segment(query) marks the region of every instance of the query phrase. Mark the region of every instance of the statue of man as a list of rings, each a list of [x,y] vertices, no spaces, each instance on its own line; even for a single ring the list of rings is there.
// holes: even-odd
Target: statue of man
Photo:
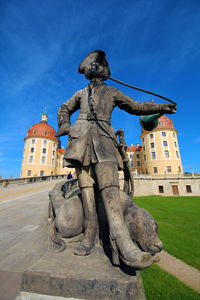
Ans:
[[[117,89],[109,86],[104,83],[106,79],[103,75],[111,76],[107,59],[104,51],[98,50],[94,50],[80,63],[78,71],[86,76],[90,82],[87,87],[77,92],[58,109],[58,121],[59,129],[56,136],[69,135],[68,142],[64,156],[64,167],[75,167],[79,185],[81,191],[85,221],[84,238],[75,251],[76,255],[87,255],[92,252],[94,247],[98,229],[98,221],[95,200],[95,192],[96,187],[100,193],[104,204],[109,226],[110,239],[110,243],[112,250],[114,264],[118,264],[118,257],[120,257],[125,264],[136,269],[143,269],[147,267],[153,262],[150,254],[139,249],[130,238],[130,234],[124,221],[120,199],[119,188],[118,171],[122,166],[122,161],[118,151],[118,142],[115,135],[115,132],[110,123],[112,111],[116,106],[130,114],[137,115],[147,115],[157,113],[174,113],[176,109],[173,104],[140,103],[125,95]],[[70,116],[80,108],[80,112],[74,125],[71,128]],[[93,68],[101,74],[101,77],[92,72]]]

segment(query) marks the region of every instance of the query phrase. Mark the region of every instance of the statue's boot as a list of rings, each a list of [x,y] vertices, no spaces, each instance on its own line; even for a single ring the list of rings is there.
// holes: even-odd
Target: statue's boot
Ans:
[[[103,163],[96,166],[96,175],[98,179],[99,189],[100,189],[107,216],[109,226],[110,234],[110,238],[111,248],[112,252],[113,264],[120,265],[119,256],[125,264],[129,266],[139,270],[144,269],[151,265],[153,261],[150,253],[141,251],[135,244],[132,240],[128,229],[126,225],[124,220],[120,198],[117,168],[115,164]]]
[[[120,201],[119,200],[119,191],[118,187],[111,186],[113,187],[104,188],[101,192],[105,207],[107,215],[110,231],[110,238],[111,248],[112,252],[113,264],[117,265],[121,264],[119,263],[119,256],[125,264],[129,266],[139,270],[144,269],[150,266],[153,261],[150,253],[144,252],[139,249],[132,240],[129,232],[124,220]]]
[[[97,240],[98,228],[98,220],[97,216],[95,198],[93,186],[93,181],[91,177],[83,170],[82,169],[80,173],[77,172],[79,183],[81,190],[82,201],[84,214],[84,235],[83,239],[76,247],[74,254],[78,255],[83,256],[89,255],[94,249],[95,244]]]

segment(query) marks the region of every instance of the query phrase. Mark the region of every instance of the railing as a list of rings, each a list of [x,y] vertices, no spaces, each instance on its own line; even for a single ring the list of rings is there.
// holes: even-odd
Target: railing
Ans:
[[[78,180],[76,179],[71,179],[69,180],[68,180],[64,183],[62,189],[63,187],[63,190],[65,198],[71,198],[68,196],[72,193],[74,193],[74,190],[78,188]]]
[[[67,178],[67,175],[50,175],[48,176],[43,176],[31,177],[19,178],[5,179],[1,179],[0,182],[0,187],[6,188],[7,186],[16,185],[27,184],[39,182],[46,181],[57,180]]]

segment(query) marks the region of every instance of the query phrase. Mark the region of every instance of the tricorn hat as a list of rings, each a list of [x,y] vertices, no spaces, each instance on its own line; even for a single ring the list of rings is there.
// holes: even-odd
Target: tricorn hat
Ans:
[[[78,72],[86,75],[88,72],[88,68],[90,68],[92,64],[96,62],[100,64],[103,68],[103,72],[100,72],[105,75],[110,76],[110,70],[106,56],[105,52],[101,50],[96,50],[94,51],[93,51],[86,56],[80,64],[78,70]]]

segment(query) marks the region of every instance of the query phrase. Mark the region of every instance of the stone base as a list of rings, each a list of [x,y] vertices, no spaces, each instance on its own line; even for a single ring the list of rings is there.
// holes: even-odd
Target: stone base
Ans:
[[[73,255],[72,249],[67,249],[63,252],[54,254],[55,253],[47,253],[35,264],[28,270],[23,273],[22,280],[22,286],[21,291],[24,292],[39,294],[54,296],[54,297],[59,296],[67,298],[86,299],[98,300],[103,299],[121,300],[126,299],[145,299],[141,284],[141,280],[138,279],[135,271],[127,267],[122,268],[114,267],[107,256],[103,252],[103,250],[99,247],[91,255],[82,257]],[[43,300],[47,298],[39,298]]]

